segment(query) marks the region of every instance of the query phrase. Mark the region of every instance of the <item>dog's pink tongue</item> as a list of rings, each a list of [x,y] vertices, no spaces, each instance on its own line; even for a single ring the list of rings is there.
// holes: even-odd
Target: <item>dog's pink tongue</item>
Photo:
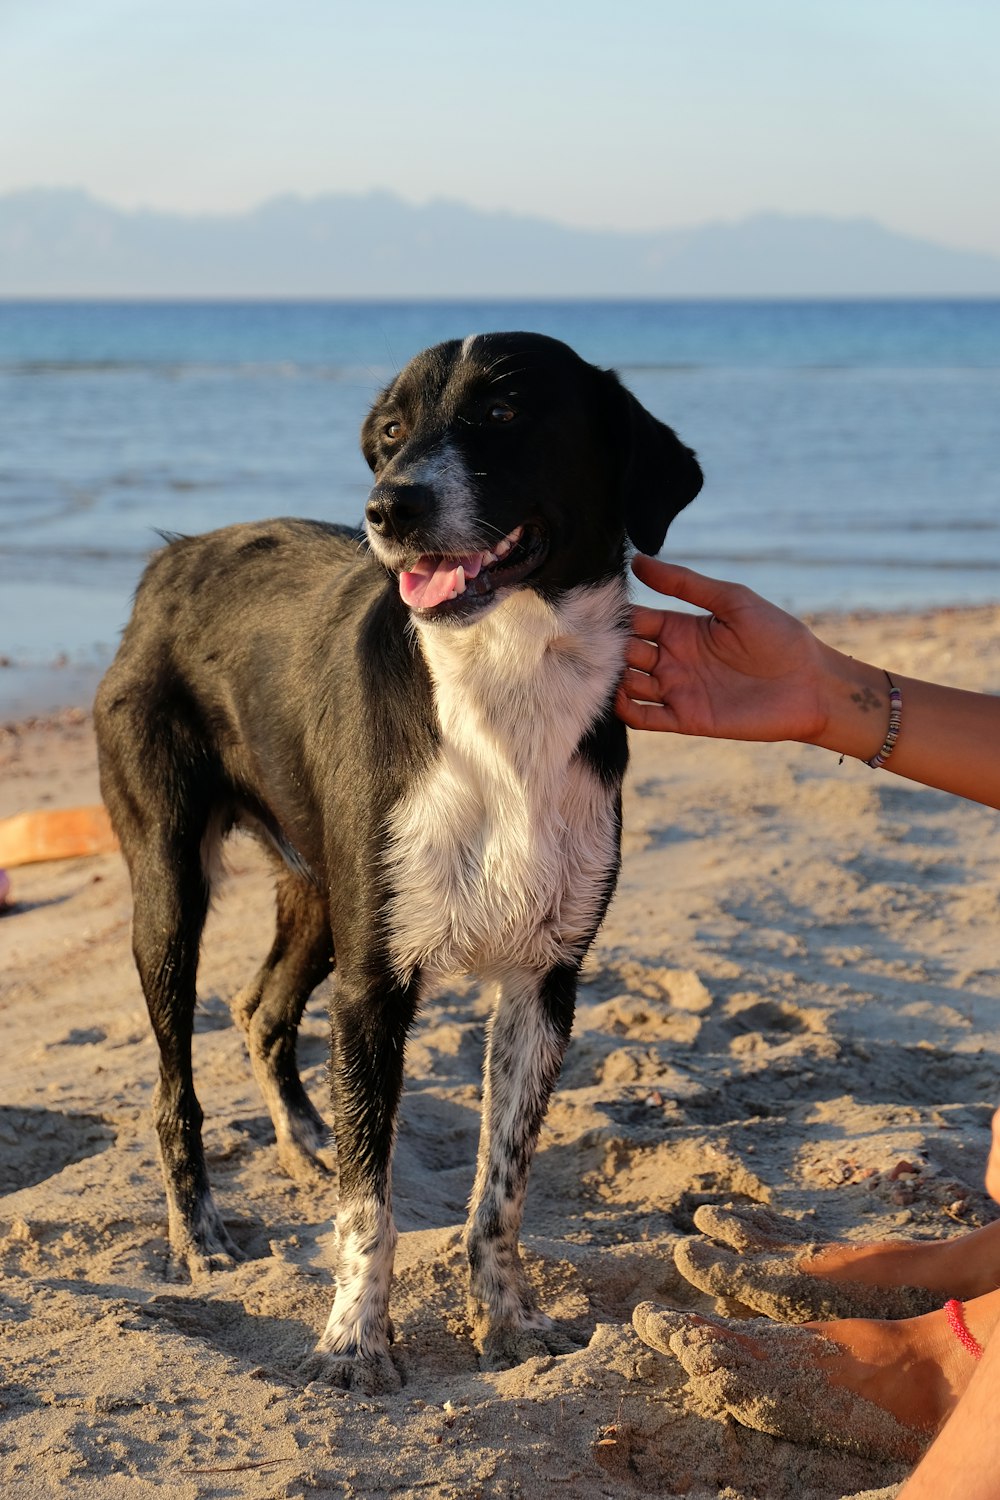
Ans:
[[[466,579],[475,577],[481,569],[482,557],[478,553],[469,557],[447,558],[421,557],[412,569],[399,573],[399,588],[403,602],[409,607],[419,609],[430,609],[450,598],[455,593],[460,591],[458,574],[461,567]]]

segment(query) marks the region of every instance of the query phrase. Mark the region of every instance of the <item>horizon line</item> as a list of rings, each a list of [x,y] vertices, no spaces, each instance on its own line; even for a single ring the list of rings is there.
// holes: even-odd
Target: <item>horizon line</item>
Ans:
[[[419,304],[442,306],[560,305],[567,306],[643,306],[666,304],[710,304],[721,303],[752,305],[909,304],[1000,303],[1000,292],[856,293],[683,293],[637,296],[602,293],[562,295],[538,292],[438,294],[267,292],[254,293],[84,292],[21,293],[0,291],[0,306],[21,305],[77,304],[137,305],[142,304],[178,305],[227,304],[235,306],[268,303],[309,306],[321,305],[408,306]]]

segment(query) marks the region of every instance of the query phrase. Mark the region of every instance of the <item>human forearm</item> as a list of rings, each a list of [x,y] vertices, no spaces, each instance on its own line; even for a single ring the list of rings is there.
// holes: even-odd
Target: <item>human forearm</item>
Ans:
[[[868,761],[882,751],[890,721],[890,690],[884,671],[825,645],[803,623],[741,585],[714,579],[676,565],[637,555],[632,567],[647,587],[705,610],[701,616],[636,606],[617,705],[620,717],[633,728],[746,740],[799,740]],[[893,681],[903,694],[899,736],[884,767],[894,773],[995,807],[1000,806],[1000,699],[893,675]]]
[[[884,770],[995,807],[1000,806],[1000,698],[963,691],[901,676],[890,670],[892,680],[902,693],[902,720],[898,738]],[[889,685],[882,669],[855,660],[824,645],[822,652],[822,696],[826,711],[825,724],[810,742],[866,761],[881,749],[889,722]]]

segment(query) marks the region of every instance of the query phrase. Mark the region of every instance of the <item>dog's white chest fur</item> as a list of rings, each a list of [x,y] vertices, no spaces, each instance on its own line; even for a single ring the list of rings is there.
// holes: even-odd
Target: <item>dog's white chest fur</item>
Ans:
[[[386,860],[393,893],[389,913],[392,958],[399,973],[497,972],[512,966],[544,968],[573,957],[590,936],[616,856],[616,796],[574,751],[606,703],[623,664],[625,587],[619,579],[598,587],[574,591],[555,609],[530,590],[519,590],[492,610],[482,623],[460,630],[424,627],[419,635],[433,681],[441,734],[439,754],[392,811]]]

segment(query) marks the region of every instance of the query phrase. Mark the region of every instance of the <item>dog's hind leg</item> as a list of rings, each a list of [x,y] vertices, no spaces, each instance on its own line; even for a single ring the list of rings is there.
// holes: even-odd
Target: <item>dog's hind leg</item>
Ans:
[[[511,971],[501,980],[498,1004],[488,1032],[479,1156],[466,1233],[470,1272],[469,1308],[475,1336],[487,1367],[506,1367],[545,1352],[566,1352],[573,1346],[553,1328],[552,1321],[539,1310],[522,1265],[518,1243],[529,1169],[551,1093],[556,1083],[571,1030],[575,1002],[577,966],[566,965],[542,974],[529,971]]]
[[[179,838],[172,845],[167,833],[152,831],[138,843],[129,841],[134,904],[133,950],[160,1054],[160,1074],[154,1097],[154,1114],[167,1195],[170,1244],[176,1258],[187,1266],[193,1278],[205,1272],[227,1268],[242,1256],[225,1229],[211,1194],[201,1135],[203,1115],[195,1092],[192,1071],[192,1040],[198,952],[210,894],[198,846],[185,848]]]
[[[276,882],[277,929],[271,949],[255,978],[232,1000],[233,1015],[244,1032],[253,1071],[275,1127],[280,1164],[292,1178],[307,1182],[324,1176],[327,1170],[315,1153],[330,1141],[330,1132],[305,1091],[299,1075],[296,1054],[297,1029],[310,993],[330,974],[333,964],[333,948],[327,904],[320,892],[306,880],[282,866]]]
[[[402,985],[388,979],[376,984],[369,975],[347,978],[339,967],[331,1009],[331,1073],[339,1173],[335,1299],[325,1331],[302,1370],[303,1377],[341,1386],[357,1386],[371,1394],[398,1389],[402,1378],[388,1351],[393,1335],[388,1306],[397,1233],[392,1219],[390,1176],[397,1110],[402,1084],[405,1038],[416,1010],[417,982]]]
[[[182,697],[162,704],[145,681],[138,679],[123,652],[102,682],[94,704],[102,792],[129,868],[133,899],[132,948],[160,1056],[159,1078],[154,1094],[153,1111],[166,1190],[170,1244],[175,1257],[195,1275],[230,1266],[242,1256],[226,1231],[211,1194],[201,1135],[203,1116],[192,1081],[192,1042],[199,949],[210,897],[209,870],[214,840],[212,810],[217,794],[214,767]]]

